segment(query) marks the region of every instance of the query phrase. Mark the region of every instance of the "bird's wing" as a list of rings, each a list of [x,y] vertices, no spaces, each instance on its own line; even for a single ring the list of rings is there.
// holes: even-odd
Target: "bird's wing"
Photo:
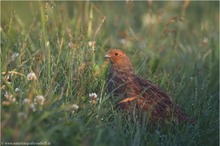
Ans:
[[[140,93],[140,102],[139,100],[140,104],[142,102],[144,103],[143,108],[145,108],[147,110],[152,107],[148,107],[150,106],[153,106],[153,112],[154,112],[160,115],[164,115],[164,113],[168,113],[168,111],[172,110],[173,104],[172,98],[159,87],[151,82],[151,81],[140,79],[142,78],[136,77],[136,83],[138,86],[139,91],[136,91]]]

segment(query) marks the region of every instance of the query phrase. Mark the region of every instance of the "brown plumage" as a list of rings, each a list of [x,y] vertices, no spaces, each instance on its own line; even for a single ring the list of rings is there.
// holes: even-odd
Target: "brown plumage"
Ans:
[[[130,60],[125,53],[120,50],[116,49],[112,49],[104,56],[109,59],[111,64],[109,77],[108,86],[109,93],[113,93],[114,97],[117,97],[121,100],[117,104],[117,106],[124,110],[131,112],[136,109],[150,113],[150,120],[154,122],[158,121],[171,120],[175,121],[177,123],[184,122],[184,121],[192,123],[195,121],[190,118],[180,110],[180,109],[173,101],[171,96],[166,93],[159,87],[150,81],[139,78],[135,73],[133,69],[132,64]]]

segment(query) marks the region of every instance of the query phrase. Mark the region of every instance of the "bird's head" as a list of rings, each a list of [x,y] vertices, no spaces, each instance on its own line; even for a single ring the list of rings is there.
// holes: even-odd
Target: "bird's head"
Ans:
[[[133,70],[132,68],[132,64],[129,58],[125,53],[118,49],[111,49],[104,57],[109,59],[111,63],[112,67],[117,68],[119,70]]]

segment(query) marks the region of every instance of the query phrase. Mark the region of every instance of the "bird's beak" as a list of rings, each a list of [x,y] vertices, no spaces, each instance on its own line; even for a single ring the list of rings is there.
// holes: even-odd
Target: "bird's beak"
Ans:
[[[108,54],[107,54],[103,57],[108,58],[112,57]]]

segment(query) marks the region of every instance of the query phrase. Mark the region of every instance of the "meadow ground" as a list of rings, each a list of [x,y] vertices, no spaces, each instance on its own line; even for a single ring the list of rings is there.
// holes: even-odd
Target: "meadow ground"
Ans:
[[[145,1],[141,2],[64,2],[11,2],[1,2],[1,129],[1,145],[11,145],[15,141],[19,145],[29,144],[79,146],[77,145],[93,146],[102,146],[175,145],[181,146],[190,145],[219,146],[219,2],[215,1],[209,2],[202,1],[162,2]],[[125,118],[121,112],[116,111],[107,91],[108,61],[103,58],[104,54],[111,48],[117,47],[125,51],[131,59],[137,74],[142,77],[150,80],[161,86],[164,90],[170,93],[183,111],[198,120],[195,125],[185,124],[176,125],[172,123],[149,125],[147,120],[132,121],[130,117]]]

